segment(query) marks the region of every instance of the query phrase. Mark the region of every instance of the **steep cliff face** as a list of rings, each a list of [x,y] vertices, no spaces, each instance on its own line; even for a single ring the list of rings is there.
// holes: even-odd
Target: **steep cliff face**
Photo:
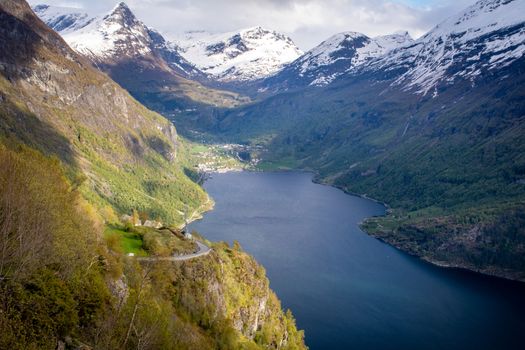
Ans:
[[[25,146],[14,146],[0,143],[0,245],[0,348],[5,349],[159,349],[305,349],[302,332],[297,331],[291,314],[283,312],[276,297],[270,289],[263,269],[249,256],[241,252],[236,244],[232,249],[225,244],[213,244],[210,254],[188,261],[157,260],[151,255],[147,261],[125,256],[109,235],[103,240],[101,222],[91,207],[65,177],[61,163]],[[184,239],[175,234],[174,241]],[[145,235],[155,233],[151,228]],[[185,241],[172,244],[189,243]]]
[[[294,320],[290,313],[284,313],[277,297],[269,287],[269,283],[264,270],[252,257],[242,252],[239,246],[230,247],[224,243],[213,244],[213,251],[207,258],[188,261],[181,265],[174,265],[169,271],[169,278],[171,283],[164,293],[169,296],[177,309],[188,314],[189,318],[195,321],[205,329],[213,333],[219,330],[228,329],[239,335],[240,342],[236,343],[233,348],[239,347],[243,342],[256,344],[267,349],[304,349],[303,332],[297,331]]]

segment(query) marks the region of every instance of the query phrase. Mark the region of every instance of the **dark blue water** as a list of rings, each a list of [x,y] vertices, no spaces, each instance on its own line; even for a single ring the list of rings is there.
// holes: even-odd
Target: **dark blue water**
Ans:
[[[461,271],[438,268],[402,253],[370,237],[359,230],[358,224],[363,218],[384,213],[384,207],[371,201],[347,195],[336,189],[312,183],[310,174],[301,173],[243,173],[216,174],[204,185],[216,202],[215,209],[191,227],[212,240],[237,241],[266,268],[271,285],[282,301],[284,307],[292,309],[300,329],[305,329],[307,345],[313,350],[333,349],[525,349],[525,285]]]

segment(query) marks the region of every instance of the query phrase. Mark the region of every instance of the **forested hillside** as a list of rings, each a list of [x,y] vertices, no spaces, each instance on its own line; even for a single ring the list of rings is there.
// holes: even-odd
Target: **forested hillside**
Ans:
[[[209,199],[203,190],[186,175],[191,172],[186,144],[169,121],[143,107],[115,83],[68,47],[66,43],[35,16],[24,0],[0,0],[0,181],[0,349],[124,348],[161,349],[304,349],[303,334],[296,329],[292,315],[283,312],[276,296],[271,290],[263,269],[237,246],[207,243],[214,250],[201,260],[176,262],[158,260],[156,254],[173,254],[180,249],[194,249],[177,228],[189,211],[198,212],[207,209]],[[132,214],[162,221],[162,228],[138,227],[121,219],[121,214]],[[146,261],[128,255],[131,239],[139,242]]]
[[[47,157],[25,146],[7,147],[0,144],[0,244],[3,248],[0,252],[0,349],[38,349],[79,348],[112,349],[118,348],[173,349],[304,349],[302,333],[297,331],[291,313],[282,313],[279,301],[271,290],[263,268],[236,246],[231,248],[224,244],[213,245],[214,250],[207,259],[175,265],[170,262],[152,262],[139,264],[135,259],[124,257],[119,247],[106,241],[102,233],[104,224],[96,211],[66,179],[60,160]]]

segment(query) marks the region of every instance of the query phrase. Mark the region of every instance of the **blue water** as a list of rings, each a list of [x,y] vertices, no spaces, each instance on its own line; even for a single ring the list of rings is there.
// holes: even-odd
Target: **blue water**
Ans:
[[[312,350],[333,349],[525,349],[525,285],[462,271],[438,268],[407,255],[363,233],[357,225],[365,217],[384,214],[384,207],[371,201],[347,195],[335,188],[311,183],[311,175],[304,173],[242,173],[215,174],[204,186],[216,202],[215,209],[190,226],[211,240],[232,242],[236,240],[265,267],[272,287],[282,301],[284,307],[292,310],[297,320],[298,327],[305,330],[307,344]]]

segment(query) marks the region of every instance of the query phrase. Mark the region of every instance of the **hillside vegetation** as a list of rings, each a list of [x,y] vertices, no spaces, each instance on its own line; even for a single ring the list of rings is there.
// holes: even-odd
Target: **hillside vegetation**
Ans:
[[[0,348],[5,349],[283,349],[305,349],[302,332],[297,331],[291,314],[283,312],[262,268],[238,247],[216,244],[209,255],[196,261],[174,262],[154,260],[156,256],[192,251],[193,243],[185,240],[175,231],[187,211],[197,212],[205,209],[210,201],[203,190],[185,174],[191,174],[193,163],[184,140],[179,138],[172,124],[161,116],[146,109],[121,88],[74,53],[59,37],[36,18],[24,0],[1,0],[0,6],[0,213]],[[118,216],[133,213],[143,218],[157,219],[174,229],[127,228]],[[140,250],[152,258],[146,261],[124,255],[131,249]],[[124,240],[137,237],[134,244]]]
[[[112,207],[119,213],[129,213],[134,209],[146,212],[152,217],[169,223],[182,222],[182,211],[186,204],[193,210],[201,210],[208,199],[203,190],[189,179],[183,172],[188,163],[179,150],[185,146],[170,122],[139,104],[126,92],[71,51],[64,42],[33,15],[16,18],[4,12],[0,14],[2,22],[0,44],[3,49],[0,58],[2,64],[0,78],[1,99],[0,112],[2,118],[0,133],[10,140],[20,141],[41,150],[47,154],[55,154],[67,165],[69,174],[76,177],[74,181],[84,195],[99,208]]]
[[[213,245],[214,251],[208,258],[184,263],[154,262],[139,265],[136,260],[124,257],[118,250],[108,249],[102,233],[103,225],[96,211],[67,180],[58,159],[46,157],[24,145],[13,149],[0,145],[0,244],[0,349],[53,349],[65,345],[72,348],[86,346],[98,349],[132,348],[151,349],[304,349],[303,334],[297,331],[291,313],[282,313],[279,301],[271,290],[263,268],[236,246],[231,248],[224,244]]]

